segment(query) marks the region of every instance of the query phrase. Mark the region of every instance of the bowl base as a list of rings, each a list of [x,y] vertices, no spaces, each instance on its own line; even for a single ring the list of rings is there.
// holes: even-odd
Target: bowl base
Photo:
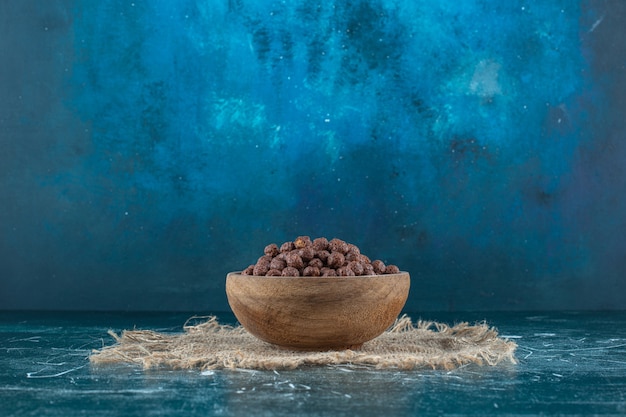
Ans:
[[[364,343],[347,345],[333,346],[310,347],[294,346],[288,346],[271,343],[274,346],[283,350],[295,351],[302,352],[323,352],[332,351],[355,350],[360,350]]]

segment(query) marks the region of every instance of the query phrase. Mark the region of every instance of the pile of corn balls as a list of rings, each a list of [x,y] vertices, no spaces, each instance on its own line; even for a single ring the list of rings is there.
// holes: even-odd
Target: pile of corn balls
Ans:
[[[247,267],[241,274],[259,276],[282,276],[295,277],[304,276],[315,277],[354,276],[392,274],[399,273],[399,268],[394,265],[386,265],[380,260],[371,261],[368,257],[362,254],[357,246],[336,238],[329,240],[323,237],[312,240],[309,236],[299,236],[293,241],[284,242],[280,247],[274,243],[267,245],[264,249],[264,255],[260,257],[256,263]]]

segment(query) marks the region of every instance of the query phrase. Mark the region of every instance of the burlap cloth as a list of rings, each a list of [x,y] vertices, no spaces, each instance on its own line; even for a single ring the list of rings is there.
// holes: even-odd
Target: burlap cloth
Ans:
[[[415,325],[408,316],[402,316],[380,336],[366,343],[358,350],[315,352],[289,351],[261,341],[239,326],[220,325],[215,317],[204,317],[200,324],[185,323],[183,333],[169,334],[146,330],[125,330],[120,336],[109,330],[117,343],[94,351],[90,357],[92,364],[132,363],[141,365],[145,368],[198,369],[202,370],[235,368],[246,369],[292,369],[305,366],[334,365],[355,365],[383,369],[399,369],[406,370],[424,368],[452,369],[469,363],[495,365],[503,361],[516,362],[514,353],[517,346],[514,342],[500,338],[496,330],[483,323],[474,325],[463,323],[452,326],[430,321],[418,321]]]

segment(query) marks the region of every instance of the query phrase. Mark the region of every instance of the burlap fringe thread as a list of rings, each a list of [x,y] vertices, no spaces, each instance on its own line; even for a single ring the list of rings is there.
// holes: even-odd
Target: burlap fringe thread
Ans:
[[[147,330],[122,331],[121,336],[109,331],[118,343],[94,351],[89,359],[95,365],[119,363],[132,363],[141,365],[145,368],[198,369],[202,370],[225,369],[293,369],[305,366],[330,365],[355,365],[383,369],[396,369],[407,370],[423,368],[444,369],[449,370],[469,363],[495,365],[505,360],[516,363],[514,353],[517,346],[514,342],[500,338],[496,330],[484,324],[471,325],[462,323],[450,327],[444,324],[428,321],[418,321],[415,325],[407,315],[399,318],[392,327],[375,339],[366,343],[358,350],[329,351],[325,352],[306,352],[285,350],[259,340],[239,326],[235,327],[219,324],[216,317],[201,317],[207,321],[196,325],[185,324],[183,334],[165,334]]]

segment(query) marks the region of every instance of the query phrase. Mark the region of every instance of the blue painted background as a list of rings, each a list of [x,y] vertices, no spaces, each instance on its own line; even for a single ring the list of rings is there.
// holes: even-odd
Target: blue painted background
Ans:
[[[223,281],[226,273],[252,264],[268,242],[280,243],[302,234],[341,238],[360,246],[364,253],[396,264],[413,275],[408,310],[589,309],[626,308],[626,248],[625,143],[626,55],[626,5],[619,1],[530,0],[526,2],[378,0],[323,2],[258,0],[46,1],[0,2],[0,111],[0,223],[0,308],[181,310],[212,311],[227,310]]]

